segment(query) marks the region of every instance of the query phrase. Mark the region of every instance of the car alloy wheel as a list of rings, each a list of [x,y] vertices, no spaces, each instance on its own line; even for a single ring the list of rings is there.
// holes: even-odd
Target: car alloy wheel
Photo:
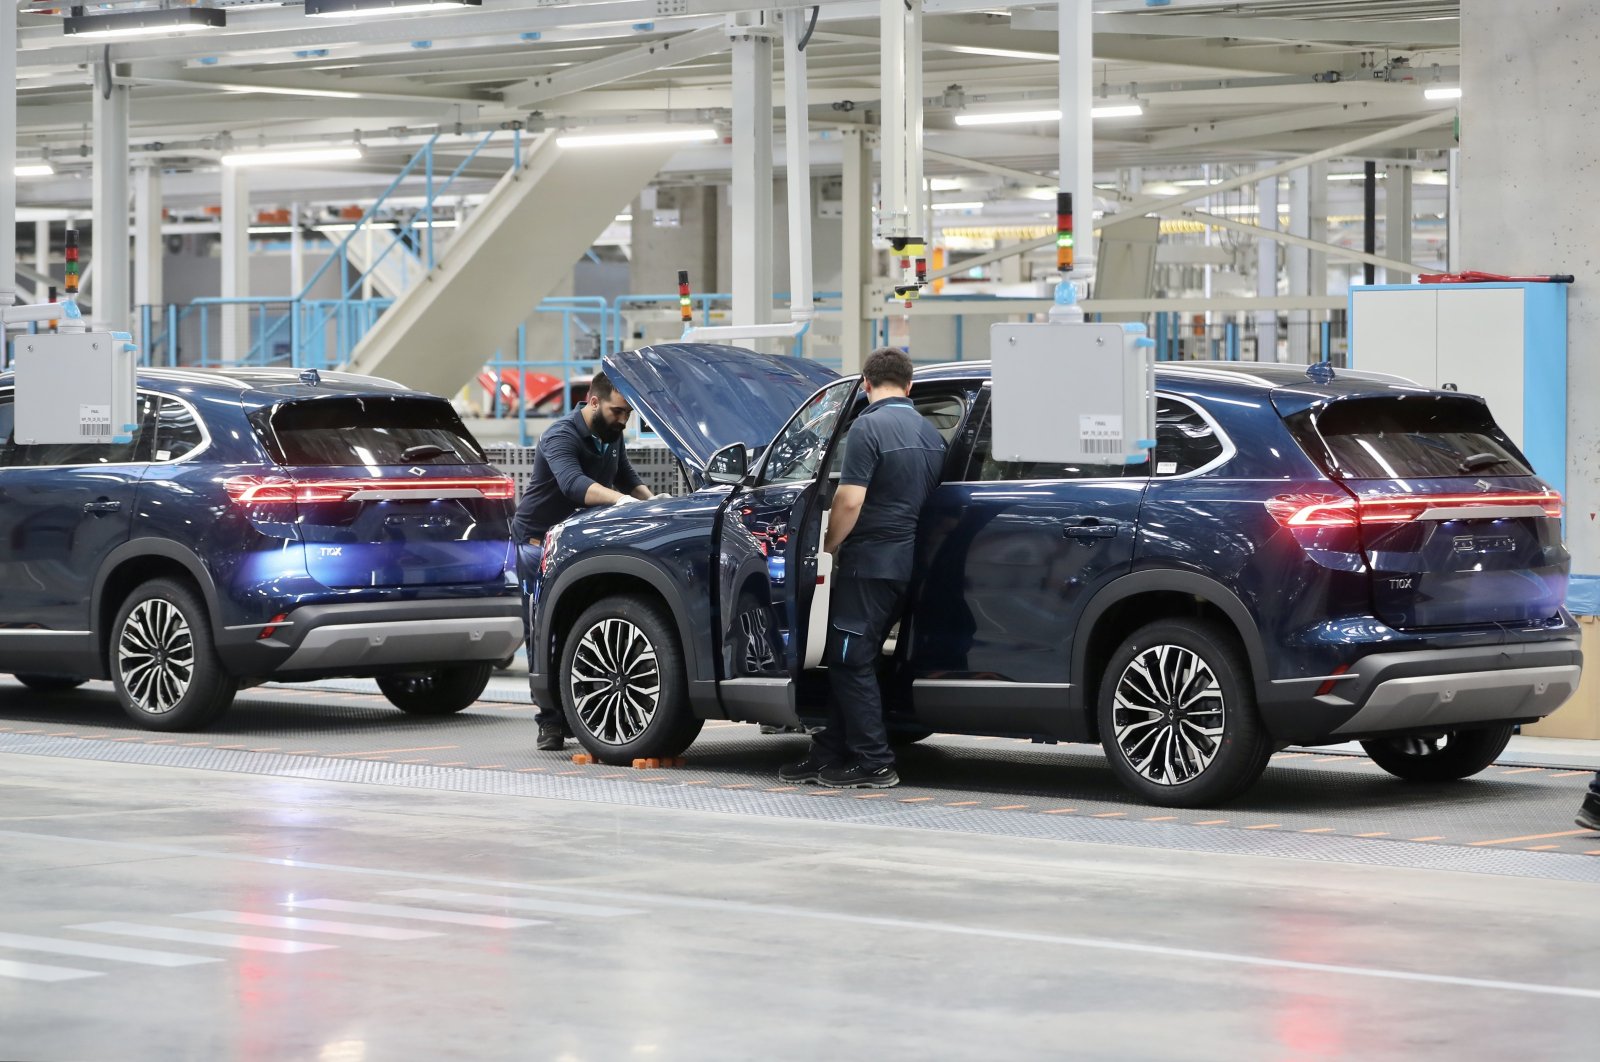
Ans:
[[[640,737],[653,720],[660,702],[662,677],[655,647],[639,627],[623,618],[606,618],[591,626],[580,638],[568,677],[570,702],[582,725],[597,739],[607,745],[625,745]]]
[[[122,626],[117,648],[118,665],[123,686],[136,706],[144,712],[160,715],[172,711],[184,698],[194,677],[195,650],[192,632],[182,612],[171,602],[158,597],[138,603]]]
[[[1128,763],[1141,777],[1156,785],[1176,786],[1197,778],[1210,766],[1220,749],[1226,724],[1223,692],[1215,674],[1200,656],[1187,648],[1171,644],[1154,646],[1137,655],[1125,668],[1117,682],[1112,718],[1117,743]]]

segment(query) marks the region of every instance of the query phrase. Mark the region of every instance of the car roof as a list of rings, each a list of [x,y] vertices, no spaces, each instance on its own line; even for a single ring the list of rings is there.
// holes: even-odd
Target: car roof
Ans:
[[[1158,384],[1167,387],[1185,384],[1264,393],[1287,388],[1321,392],[1330,396],[1372,391],[1375,384],[1383,388],[1393,387],[1418,388],[1416,383],[1398,376],[1354,369],[1335,369],[1332,379],[1320,381],[1308,375],[1308,367],[1303,365],[1247,362],[1207,361],[1159,362],[1154,367]],[[991,375],[991,363],[987,361],[965,361],[918,366],[914,372],[914,382],[987,381]]]
[[[391,380],[358,374],[318,370],[319,384],[308,383],[301,376],[306,370],[283,367],[237,366],[228,368],[166,367],[141,367],[136,375],[139,386],[166,389],[183,386],[205,389],[216,394],[257,394],[275,401],[377,392],[396,395],[423,395]],[[14,375],[8,372],[0,376],[0,384],[11,384]]]

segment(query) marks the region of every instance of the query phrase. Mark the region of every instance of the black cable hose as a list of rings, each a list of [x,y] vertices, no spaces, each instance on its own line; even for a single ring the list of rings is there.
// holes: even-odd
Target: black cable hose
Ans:
[[[812,7],[808,25],[798,45],[798,50],[804,52],[811,39],[817,25],[820,9],[820,5],[816,5]]]

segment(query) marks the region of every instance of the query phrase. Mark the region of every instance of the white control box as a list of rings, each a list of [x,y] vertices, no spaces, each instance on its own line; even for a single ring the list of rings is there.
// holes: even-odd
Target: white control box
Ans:
[[[998,323],[991,326],[992,392],[992,457],[999,462],[1020,462],[1109,464],[1142,462],[1153,445],[1155,419],[1153,343],[1145,337],[1143,324],[1040,323]]]
[[[20,335],[13,340],[15,396],[14,440],[19,445],[39,445],[129,442],[137,426],[137,350],[125,334],[104,332]]]

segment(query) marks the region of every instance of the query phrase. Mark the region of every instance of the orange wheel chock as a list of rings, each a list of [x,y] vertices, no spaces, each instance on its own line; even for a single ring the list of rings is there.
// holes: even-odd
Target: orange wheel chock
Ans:
[[[576,753],[571,758],[571,762],[577,765],[592,765],[597,763],[596,759],[593,755],[586,753]]]

